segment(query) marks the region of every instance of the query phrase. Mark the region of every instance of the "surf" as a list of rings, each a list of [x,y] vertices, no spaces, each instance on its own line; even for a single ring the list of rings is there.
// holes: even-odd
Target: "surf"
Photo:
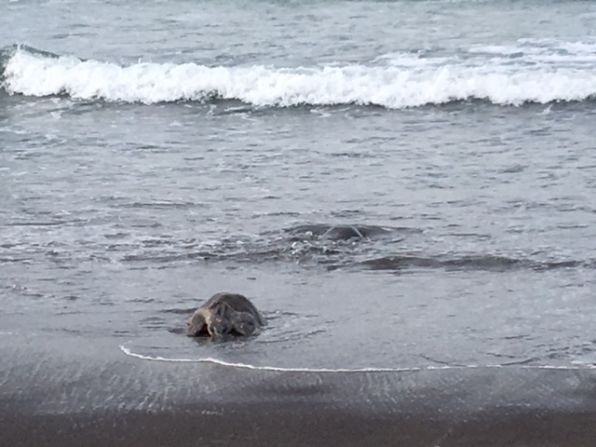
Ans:
[[[138,62],[125,65],[74,56],[58,55],[22,46],[14,46],[3,51],[1,86],[9,94],[35,97],[64,96],[79,100],[99,100],[109,102],[151,104],[175,102],[208,102],[220,100],[234,100],[258,107],[332,106],[347,105],[374,106],[392,109],[445,105],[454,102],[481,100],[500,106],[519,106],[529,103],[545,104],[559,102],[574,102],[590,100],[596,95],[596,74],[590,64],[579,63],[577,58],[567,63],[553,56],[543,55],[541,61],[536,62],[534,53],[513,62],[506,47],[500,57],[494,57],[495,48],[481,49],[491,56],[460,58],[445,58],[420,55],[408,55],[407,64],[401,54],[387,55],[369,63],[342,65],[322,65],[299,67],[283,67],[260,65],[206,66],[191,62],[179,63]]]

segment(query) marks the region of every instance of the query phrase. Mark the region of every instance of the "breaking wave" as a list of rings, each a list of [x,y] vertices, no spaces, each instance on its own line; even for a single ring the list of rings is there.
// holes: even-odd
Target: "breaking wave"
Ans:
[[[147,104],[182,101],[238,100],[257,107],[328,106],[348,104],[379,106],[392,109],[444,104],[456,101],[483,100],[498,105],[515,105],[589,100],[596,95],[596,72],[593,55],[583,46],[576,45],[561,49],[521,42],[518,46],[507,47],[493,46],[468,49],[460,55],[444,57],[414,53],[398,53],[381,56],[366,64],[295,67],[278,67],[259,65],[225,66],[208,66],[191,63],[136,63],[126,66],[95,60],[84,60],[74,56],[61,56],[21,46],[4,49],[0,66],[2,87],[7,93],[40,97],[64,94],[74,99]]]

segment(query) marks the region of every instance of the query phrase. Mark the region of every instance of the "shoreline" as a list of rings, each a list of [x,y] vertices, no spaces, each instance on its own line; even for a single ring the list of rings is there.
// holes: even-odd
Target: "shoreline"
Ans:
[[[50,337],[35,344],[14,338],[0,346],[3,361],[0,370],[0,444],[14,447],[37,446],[122,446],[132,447],[214,445],[228,445],[240,441],[246,445],[324,445],[361,446],[363,442],[373,445],[434,446],[471,446],[592,447],[596,436],[596,370],[556,370],[511,368],[340,373],[243,370],[215,365],[145,361],[127,356],[115,348],[114,338],[93,339],[66,336]]]
[[[255,365],[246,363],[226,361],[212,357],[184,358],[153,356],[135,353],[125,343],[118,346],[126,356],[145,361],[171,363],[188,363],[207,364],[244,370],[276,372],[313,373],[322,374],[328,373],[343,374],[372,373],[399,373],[433,371],[484,369],[499,369],[508,368],[513,369],[575,371],[596,370],[596,364],[555,365],[526,364],[526,362],[517,362],[502,364],[489,364],[435,365],[404,367],[375,367],[335,368],[313,367],[287,367],[263,365]]]

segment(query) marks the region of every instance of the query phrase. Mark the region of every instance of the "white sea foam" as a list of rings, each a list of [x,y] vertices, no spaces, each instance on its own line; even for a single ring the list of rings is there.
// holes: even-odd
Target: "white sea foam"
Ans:
[[[72,56],[53,57],[19,48],[12,54],[5,66],[3,88],[11,94],[42,96],[64,94],[77,99],[99,99],[107,101],[151,103],[193,100],[207,100],[213,97],[238,100],[257,106],[293,106],[306,104],[316,106],[347,104],[376,105],[395,109],[433,104],[442,104],[459,100],[480,99],[501,105],[520,105],[527,102],[546,103],[557,101],[582,101],[596,95],[596,69],[591,63],[579,66],[553,63],[531,64],[481,58],[462,61],[422,58],[416,63],[416,56],[409,56],[405,64],[398,54],[388,61],[381,61],[371,65],[359,65],[289,68],[254,66],[210,67],[191,63],[177,64],[138,63],[126,66],[92,60],[84,61]],[[561,59],[555,54],[540,56],[548,59]]]
[[[575,364],[571,366],[559,365],[508,365],[492,364],[482,365],[478,364],[460,365],[448,365],[415,367],[393,368],[366,367],[364,368],[320,368],[298,367],[284,367],[257,365],[235,362],[231,362],[211,357],[195,358],[168,358],[160,356],[154,356],[136,353],[131,350],[126,343],[119,346],[121,350],[125,355],[136,358],[149,361],[169,362],[176,363],[207,363],[227,367],[252,370],[275,372],[327,373],[373,373],[396,372],[415,372],[441,370],[482,369],[510,368],[554,370],[573,370],[596,369],[596,365],[592,364]]]

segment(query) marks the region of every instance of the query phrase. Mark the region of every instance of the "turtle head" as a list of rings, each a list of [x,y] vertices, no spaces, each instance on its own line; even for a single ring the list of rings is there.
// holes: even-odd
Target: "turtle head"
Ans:
[[[207,330],[212,338],[221,338],[230,333],[232,329],[232,326],[229,319],[230,310],[228,304],[222,303],[212,309],[206,320]]]
[[[206,331],[206,322],[203,313],[198,310],[186,321],[187,329],[187,335],[193,337],[200,335]]]

